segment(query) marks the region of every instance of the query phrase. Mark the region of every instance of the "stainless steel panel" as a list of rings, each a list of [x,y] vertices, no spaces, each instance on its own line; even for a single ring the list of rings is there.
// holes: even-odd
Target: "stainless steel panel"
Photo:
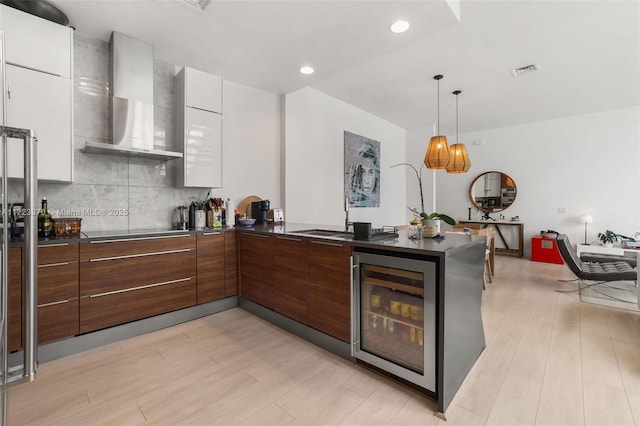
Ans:
[[[118,97],[153,105],[153,47],[147,43],[115,31],[111,33],[110,47],[112,71],[113,75],[111,89],[112,96]]]
[[[153,151],[153,104],[126,98],[114,96],[112,100],[113,140],[113,144],[144,151]]]

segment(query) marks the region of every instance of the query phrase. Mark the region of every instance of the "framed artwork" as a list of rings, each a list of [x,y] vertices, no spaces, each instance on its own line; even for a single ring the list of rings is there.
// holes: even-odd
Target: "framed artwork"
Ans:
[[[344,133],[344,161],[345,179],[344,183],[346,196],[350,207],[380,207],[380,142],[346,131]]]

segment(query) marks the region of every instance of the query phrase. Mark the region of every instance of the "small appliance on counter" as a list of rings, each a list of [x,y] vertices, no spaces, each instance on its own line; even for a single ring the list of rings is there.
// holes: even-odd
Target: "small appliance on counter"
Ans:
[[[261,201],[256,201],[251,203],[251,214],[252,218],[256,219],[255,224],[257,225],[264,224],[268,224],[268,213],[270,206],[269,200],[263,200]]]
[[[185,206],[179,206],[176,208],[177,210],[176,230],[187,230],[189,225],[189,208]]]
[[[282,208],[275,208],[273,209],[269,209],[268,214],[268,220],[274,223],[284,223],[284,219],[283,212]]]
[[[353,222],[354,235],[353,240],[374,240],[388,238],[392,238],[399,237],[395,227],[372,228],[371,223],[367,222]]]
[[[11,237],[19,237],[24,235],[24,203],[14,203],[9,205],[9,213],[10,233]]]

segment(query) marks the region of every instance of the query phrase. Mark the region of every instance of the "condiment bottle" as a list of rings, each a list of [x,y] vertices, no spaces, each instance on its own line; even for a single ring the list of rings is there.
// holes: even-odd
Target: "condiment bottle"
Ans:
[[[48,210],[48,205],[46,197],[44,197],[41,202],[41,210],[38,215],[38,226],[40,233],[41,237],[49,237],[53,236],[53,226],[52,217]]]

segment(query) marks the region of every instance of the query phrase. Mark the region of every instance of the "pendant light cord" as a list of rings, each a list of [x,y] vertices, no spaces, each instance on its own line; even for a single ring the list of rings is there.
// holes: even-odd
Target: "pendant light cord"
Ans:
[[[456,97],[456,144],[459,143],[459,113],[458,100],[458,96],[461,92],[461,90],[456,90],[452,92]]]
[[[437,97],[437,132],[436,132],[438,136],[440,135],[439,128],[439,88],[439,83],[440,79],[438,79],[437,82],[437,92],[438,90]]]
[[[437,82],[437,123],[436,136],[440,136],[440,132],[439,113],[439,92],[440,94],[439,87],[439,82],[443,77],[443,75],[438,74],[433,77]]]

